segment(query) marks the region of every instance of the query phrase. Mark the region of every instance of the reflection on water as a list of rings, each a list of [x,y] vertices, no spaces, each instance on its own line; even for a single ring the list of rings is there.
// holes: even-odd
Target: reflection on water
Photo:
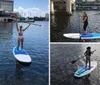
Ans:
[[[11,37],[13,33],[13,23],[0,23],[0,38],[3,39],[11,38]]]
[[[65,33],[79,33],[81,31],[82,33],[83,28],[83,24],[81,23],[82,21],[82,17],[79,17],[78,13],[82,12],[80,13],[82,13],[85,11],[74,11],[72,16],[67,16],[66,13],[63,12],[62,14],[62,12],[58,13],[58,11],[55,15],[51,15],[51,41],[54,42],[79,42],[79,40],[75,40],[66,38],[62,35]],[[87,30],[89,33],[93,33],[92,32],[96,33],[100,33],[100,12],[98,11],[86,11],[87,15],[88,13],[89,19],[89,24]],[[100,39],[97,39],[93,40],[86,40],[86,42],[95,42],[93,41],[97,42],[100,41]],[[80,26],[79,24],[80,22]]]
[[[35,85],[48,85],[48,22],[34,22],[37,24],[41,24],[42,26],[40,27],[31,25],[24,33],[24,49],[28,52],[32,59],[32,63],[28,66],[25,65],[18,62],[16,62],[16,60],[13,55],[13,46],[14,48],[17,44],[17,42],[18,34],[16,28],[16,24],[14,23],[0,23],[0,84],[3,85]],[[18,24],[23,26],[24,29],[28,24],[26,23],[20,23]]]
[[[51,66],[51,85],[99,85],[100,83],[100,56],[99,58],[100,54],[100,44],[51,44],[51,62],[50,60]],[[71,64],[71,61],[74,60],[75,60],[80,57],[83,56],[87,46],[91,46],[92,50],[93,50],[97,49],[96,50],[92,56],[91,55],[91,59],[97,61],[98,64],[95,70],[88,75],[84,77],[80,78],[75,78],[74,76],[74,72],[81,66],[85,65],[85,61],[84,57],[83,59],[81,59],[74,64]]]

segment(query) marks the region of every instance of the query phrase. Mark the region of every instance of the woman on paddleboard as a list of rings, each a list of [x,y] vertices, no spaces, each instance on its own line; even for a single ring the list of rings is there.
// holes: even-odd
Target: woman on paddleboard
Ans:
[[[90,60],[91,54],[93,54],[92,50],[91,52],[91,47],[87,47],[86,50],[87,51],[83,54],[86,56],[86,69],[91,69],[91,64]],[[87,65],[89,62],[89,67],[87,67]]]
[[[86,29],[88,25],[88,16],[86,12],[83,13],[85,14],[80,14],[79,12],[79,15],[83,17],[83,19],[82,23],[84,23],[83,28],[83,34],[85,34],[86,36],[87,32]]]
[[[24,39],[23,32],[31,25],[29,24],[24,30],[22,26],[21,25],[18,29],[18,22],[16,22],[16,26],[18,33],[18,43],[17,50],[19,50],[20,42],[21,44],[21,49],[23,49],[23,45]]]

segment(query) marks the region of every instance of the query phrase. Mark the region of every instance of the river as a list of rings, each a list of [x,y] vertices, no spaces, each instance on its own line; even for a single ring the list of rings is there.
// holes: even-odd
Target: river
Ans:
[[[83,24],[79,22],[82,22],[82,17],[79,17],[78,13],[83,13],[84,11],[74,11],[72,15],[72,16],[65,15],[67,14],[64,12],[58,12],[54,14],[56,15],[51,15],[51,28],[50,26],[51,34],[50,32],[51,36],[51,42],[79,42],[81,41],[77,39],[77,40],[65,38],[63,35],[65,33],[79,33],[79,29],[82,33],[83,25]],[[88,15],[89,19],[89,24],[87,28],[88,33],[100,33],[100,12],[98,11],[85,11]],[[91,39],[93,40],[85,40],[85,42],[100,42],[100,39],[94,39],[96,40]]]
[[[51,67],[51,85],[100,85],[100,53],[99,55],[100,51],[100,44],[51,44],[51,57],[50,55],[51,61],[50,63]],[[97,61],[97,65],[98,64],[96,68],[93,72],[90,73],[90,75],[83,77],[79,78],[75,78],[74,75],[75,71],[82,66],[85,65],[85,60],[83,59],[81,59],[74,64],[71,63],[71,61],[76,60],[78,58],[79,58],[85,54],[83,53],[87,50],[86,49],[87,46],[91,46],[92,50],[96,50],[91,57],[91,60]]]

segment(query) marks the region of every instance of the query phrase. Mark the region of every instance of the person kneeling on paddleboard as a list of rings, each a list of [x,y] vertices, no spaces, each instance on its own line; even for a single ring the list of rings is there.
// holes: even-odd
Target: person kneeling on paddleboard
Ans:
[[[20,43],[21,41],[21,49],[23,49],[23,45],[24,39],[23,32],[31,25],[29,24],[24,30],[22,26],[21,25],[18,29],[18,23],[17,21],[16,26],[18,33],[18,43],[17,50],[19,50]]]
[[[90,60],[91,54],[93,54],[92,50],[91,52],[91,47],[87,47],[86,50],[87,51],[83,54],[86,56],[86,69],[91,69],[91,64]],[[87,65],[89,62],[89,68]]]
[[[85,11],[83,15],[79,13],[79,15],[83,17],[83,19],[82,23],[84,23],[83,28],[84,32],[83,30],[83,34],[85,34],[86,36],[87,32],[86,29],[88,25],[88,16],[86,12]]]

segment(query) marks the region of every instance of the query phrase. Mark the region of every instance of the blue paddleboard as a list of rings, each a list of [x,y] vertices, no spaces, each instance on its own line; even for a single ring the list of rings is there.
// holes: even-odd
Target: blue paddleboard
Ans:
[[[100,33],[88,33],[87,35],[81,34],[80,35],[81,39],[95,39],[100,38]]]
[[[23,50],[19,47],[18,51],[16,47],[14,47],[13,50],[14,57],[19,61],[21,62],[30,63],[31,62],[31,58],[27,52],[23,49]]]
[[[79,68],[74,74],[75,77],[82,77],[89,74],[96,68],[97,64],[97,62],[95,61],[91,61],[91,68],[89,70],[89,65],[87,65],[87,68],[85,65]]]
[[[67,33],[62,35],[65,36],[63,37],[74,39],[81,39],[79,38],[84,39],[99,39],[100,37],[100,33],[89,33],[85,35],[84,34],[76,33]]]

